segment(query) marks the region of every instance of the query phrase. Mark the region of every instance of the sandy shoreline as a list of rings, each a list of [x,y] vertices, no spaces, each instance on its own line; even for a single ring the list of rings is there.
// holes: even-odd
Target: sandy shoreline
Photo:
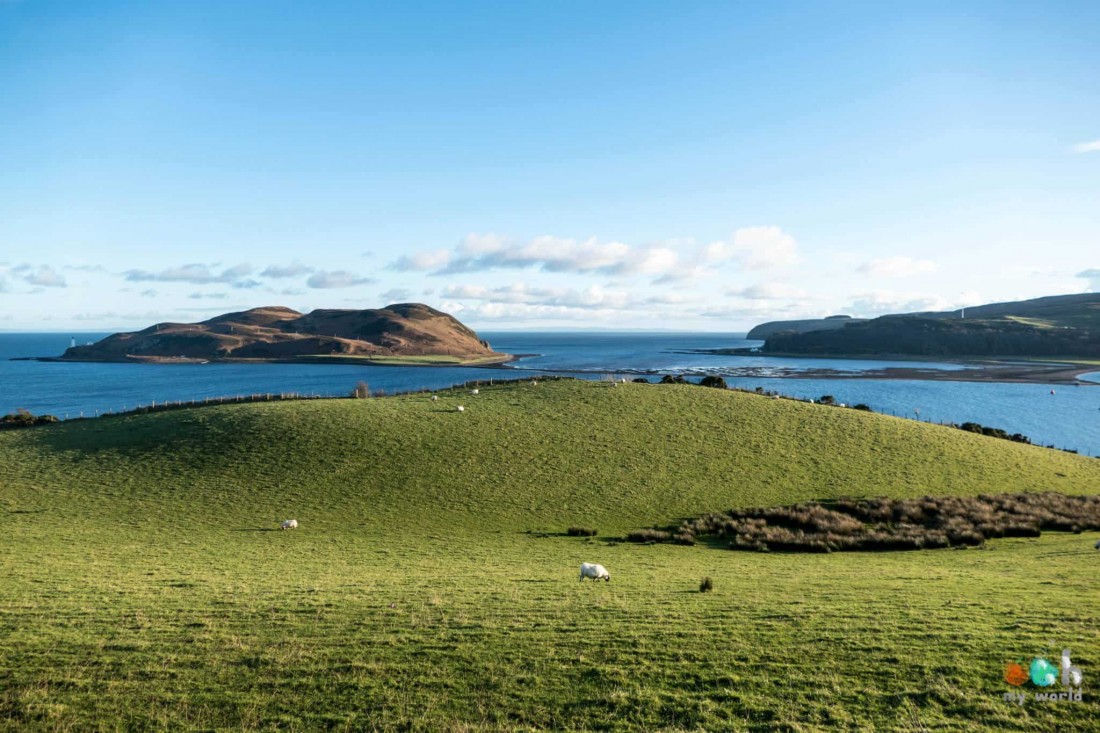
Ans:
[[[733,370],[737,376],[771,376],[779,378],[808,379],[820,378],[837,379],[887,379],[910,380],[1094,385],[1100,384],[1079,379],[1081,375],[1100,371],[1100,364],[1085,364],[1068,361],[1033,361],[978,359],[967,360],[955,359],[937,360],[931,357],[918,357],[909,355],[839,356],[765,354],[737,349],[733,350],[691,350],[683,353],[744,356],[751,357],[832,359],[842,363],[846,361],[909,361],[922,362],[937,361],[962,367],[958,369],[940,369],[921,367],[887,367],[854,371],[842,369],[817,368],[805,369],[778,367],[744,367]]]
[[[975,382],[1030,383],[1058,385],[1099,386],[1100,384],[1079,379],[1080,375],[1093,372],[1100,372],[1100,366],[1084,367],[1064,365],[1024,366],[1015,365],[1011,366],[978,366],[955,370],[926,369],[922,368],[893,367],[855,372],[825,369],[799,370],[786,375],[785,378],[802,379],[820,378],[837,379],[882,379]]]
[[[29,361],[71,363],[98,363],[163,365],[250,364],[335,364],[378,367],[387,366],[473,368],[497,368],[524,357],[534,355],[526,354],[515,355],[509,354],[501,354],[497,356],[469,362],[432,361],[428,360],[420,361],[415,356],[403,361],[401,357],[382,356],[375,359],[357,356],[321,355],[305,357],[271,358],[231,358],[155,357],[133,357],[124,360],[114,359],[82,359],[59,357],[13,357],[9,361]]]

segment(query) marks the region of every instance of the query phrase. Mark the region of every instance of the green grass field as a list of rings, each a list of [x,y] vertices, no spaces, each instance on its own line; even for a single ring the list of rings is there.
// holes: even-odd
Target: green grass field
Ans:
[[[1100,711],[1100,554],[1092,549],[1097,533],[992,541],[981,549],[896,553],[754,554],[708,547],[640,546],[612,541],[632,529],[735,506],[783,504],[813,498],[1041,490],[1100,491],[1100,461],[875,414],[690,386],[541,381],[446,393],[435,403],[424,396],[234,405],[93,420],[0,433],[0,568],[0,729],[83,730],[149,729],[248,730],[1089,730]],[[1085,675],[1084,701],[1005,703],[1004,663],[1043,654],[1054,660],[1065,646]],[[603,562],[612,583],[577,582],[581,561]],[[569,525],[597,526],[596,538],[565,537]],[[290,516],[302,524],[296,532],[273,529]],[[702,576],[715,580],[712,594],[697,592]]]

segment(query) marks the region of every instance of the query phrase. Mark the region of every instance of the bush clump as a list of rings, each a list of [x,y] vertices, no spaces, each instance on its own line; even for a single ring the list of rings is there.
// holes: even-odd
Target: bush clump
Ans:
[[[1049,492],[961,497],[950,496],[909,499],[841,499],[830,503],[808,502],[786,507],[742,509],[702,516],[665,529],[644,529],[627,535],[630,542],[694,544],[699,537],[712,536],[725,539],[730,550],[808,552],[857,551],[891,551],[980,546],[988,538],[1011,537],[1039,537],[1042,530],[1078,532],[1100,530],[1100,496],[1070,496]]]
[[[728,385],[722,376],[717,376],[709,375],[702,378],[700,385],[706,387],[710,387],[722,389],[728,389]]]
[[[588,527],[578,526],[572,526],[567,529],[567,535],[574,537],[590,537],[598,535],[597,529]]]
[[[666,542],[670,540],[672,536],[671,532],[655,529],[642,529],[628,534],[627,540],[632,542],[649,544],[659,542]]]
[[[699,587],[699,593],[707,593],[713,591],[713,584],[712,580],[709,576],[705,576],[702,580]]]
[[[1019,433],[1011,434],[1002,429],[982,425],[975,422],[964,422],[956,427],[964,431],[1026,444],[1031,444],[1031,440],[1026,436]]]
[[[49,414],[35,415],[26,409],[20,408],[14,413],[4,415],[0,420],[0,429],[11,429],[24,428],[59,422],[57,417]]]

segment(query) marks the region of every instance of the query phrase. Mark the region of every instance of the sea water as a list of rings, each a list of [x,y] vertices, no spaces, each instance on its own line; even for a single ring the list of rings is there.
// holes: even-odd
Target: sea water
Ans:
[[[441,388],[468,381],[563,373],[596,380],[608,375],[656,379],[658,374],[724,375],[732,387],[759,389],[812,400],[828,394],[847,404],[865,403],[876,411],[933,422],[974,422],[1028,435],[1034,442],[1100,455],[1100,387],[1010,383],[831,378],[780,378],[774,375],[824,369],[853,374],[892,366],[944,370],[960,369],[956,364],[808,358],[787,358],[690,353],[694,349],[741,348],[761,343],[744,341],[743,334],[640,332],[482,332],[497,351],[529,355],[505,369],[446,367],[399,367],[332,364],[134,364],[10,361],[14,357],[46,357],[61,355],[74,334],[0,334],[0,413],[21,408],[70,418],[126,409],[158,402],[259,393],[297,392],[302,394],[347,395],[360,380],[388,393]],[[78,343],[98,340],[107,334],[89,333],[75,335]],[[1100,383],[1100,373],[1087,377]]]

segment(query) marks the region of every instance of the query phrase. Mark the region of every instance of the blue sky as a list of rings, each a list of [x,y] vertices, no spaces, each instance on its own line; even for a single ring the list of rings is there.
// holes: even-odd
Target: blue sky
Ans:
[[[477,328],[639,327],[737,331],[768,319],[847,313],[869,315],[1100,289],[1100,7],[1099,3],[695,3],[691,2],[417,3],[0,0],[0,330],[115,330],[263,305],[356,308],[417,300],[450,311]]]

